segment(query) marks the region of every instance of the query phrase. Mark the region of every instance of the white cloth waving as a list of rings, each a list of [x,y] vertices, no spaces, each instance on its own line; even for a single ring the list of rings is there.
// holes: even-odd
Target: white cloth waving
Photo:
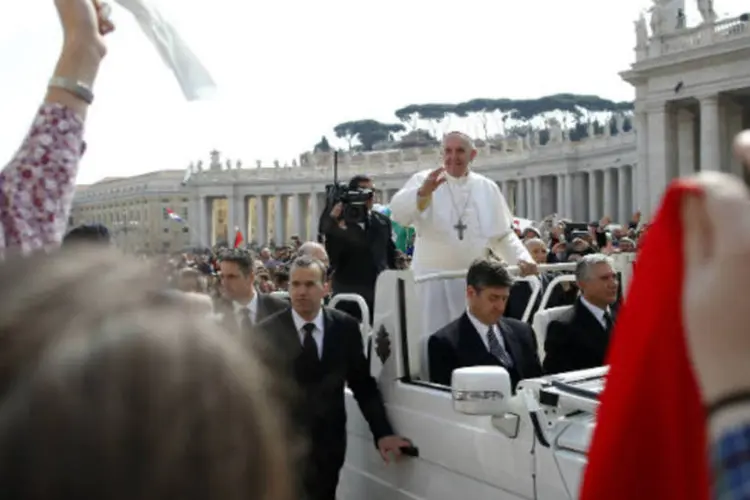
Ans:
[[[171,24],[165,20],[157,8],[147,0],[114,0],[121,6],[127,10],[133,15],[143,31],[156,48],[165,64],[172,70],[187,100],[192,101],[210,97],[216,89],[215,83],[207,70],[187,45],[179,34]]]

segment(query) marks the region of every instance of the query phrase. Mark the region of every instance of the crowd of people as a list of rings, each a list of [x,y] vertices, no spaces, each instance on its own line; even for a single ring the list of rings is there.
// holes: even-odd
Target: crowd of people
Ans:
[[[323,224],[326,243],[302,242],[276,250],[223,249],[208,254],[188,253],[154,263],[124,256],[102,244],[108,237],[102,228],[77,228],[65,235],[79,162],[85,151],[83,131],[97,73],[107,52],[104,36],[114,29],[108,9],[97,0],[54,0],[64,33],[62,49],[44,100],[21,147],[0,175],[0,247],[3,253],[0,280],[0,490],[7,499],[235,498],[333,500],[346,449],[344,384],[352,389],[383,461],[397,459],[410,444],[393,428],[364,354],[358,323],[352,315],[322,306],[327,295],[356,290],[372,305],[374,281],[383,270],[399,266],[387,217],[374,214],[349,220],[340,218],[341,205],[334,205]],[[444,140],[444,167],[415,175],[390,203],[394,222],[417,229],[411,269],[417,279],[433,272],[469,268],[469,276],[437,284],[426,282],[419,292],[432,334],[451,343],[447,328],[463,315],[478,331],[509,302],[512,284],[497,257],[544,282],[541,263],[576,261],[578,294],[569,289],[561,301],[579,301],[605,330],[612,328],[611,302],[617,280],[604,254],[637,250],[646,228],[637,217],[620,227],[605,219],[591,225],[547,220],[537,228],[511,233],[512,217],[496,186],[468,169],[476,151],[464,134],[448,134]],[[685,229],[685,280],[678,292],[686,305],[685,338],[708,413],[704,420],[712,444],[715,498],[747,498],[750,433],[744,284],[750,277],[750,194],[740,180],[720,175],[703,175],[690,180],[691,198],[680,208]],[[513,368],[515,347],[497,317],[483,339],[485,360]],[[559,319],[560,327],[570,334],[549,337],[587,339],[569,317]],[[746,164],[750,157],[750,141],[740,136],[737,153]],[[354,188],[371,189],[372,179],[361,177],[351,180]],[[466,357],[443,342],[442,353]],[[288,300],[265,292],[288,290]],[[506,293],[485,295],[487,289],[506,289]],[[522,321],[509,317],[513,329]]]

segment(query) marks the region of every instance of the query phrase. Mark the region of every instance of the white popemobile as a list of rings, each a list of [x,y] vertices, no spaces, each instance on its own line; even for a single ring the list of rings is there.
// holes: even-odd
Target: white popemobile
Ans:
[[[454,371],[450,387],[430,383],[427,371],[426,337],[422,335],[414,278],[411,271],[384,271],[377,280],[374,325],[362,324],[363,339],[372,341],[368,354],[372,375],[377,379],[392,423],[399,434],[411,440],[414,446],[408,457],[396,465],[385,465],[374,449],[371,433],[351,393],[346,391],[348,439],[346,461],[342,470],[337,496],[338,500],[572,500],[577,498],[595,421],[595,413],[607,371],[606,367],[521,381],[513,395],[508,371],[496,366],[463,368]],[[550,283],[532,322],[542,358],[547,324],[572,306],[545,308],[555,283],[575,281],[572,274],[563,274]],[[616,270],[620,276],[623,291],[627,288],[632,272],[634,253],[614,256]],[[359,303],[363,318],[370,317],[365,301],[358,295],[338,295],[331,301],[350,300]],[[576,264],[540,265],[541,270],[571,272]],[[532,294],[529,303],[533,304],[540,290],[540,280],[531,277]],[[458,277],[446,274],[423,277],[426,280]],[[530,304],[525,315],[527,319],[531,313]]]
[[[378,278],[373,329],[363,323],[363,335],[372,339],[369,355],[372,374],[378,381],[392,422],[398,433],[414,442],[412,455],[396,465],[385,465],[373,447],[372,436],[350,392],[346,396],[348,416],[348,448],[337,496],[339,500],[458,500],[503,500],[518,499],[557,500],[577,498],[595,421],[595,411],[607,371],[606,367],[522,381],[513,395],[508,371],[499,367],[472,367],[453,371],[452,388],[428,383],[425,338],[421,332],[414,278],[410,271],[386,271]],[[547,324],[570,306],[545,309],[552,287],[548,287],[540,308],[532,320],[539,347],[543,348]],[[615,256],[615,265],[625,291],[630,279],[634,254]],[[543,270],[572,271],[575,264],[542,265]],[[539,292],[539,280],[531,277],[532,303]],[[358,299],[364,318],[369,317],[364,300],[350,296],[337,299]],[[555,281],[573,281],[572,274],[562,274]],[[451,276],[427,276],[423,279],[439,279]]]

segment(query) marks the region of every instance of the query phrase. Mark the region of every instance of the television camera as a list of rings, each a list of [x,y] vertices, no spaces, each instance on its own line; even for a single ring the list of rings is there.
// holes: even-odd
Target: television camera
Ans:
[[[340,203],[344,206],[339,220],[344,220],[346,224],[354,224],[363,223],[367,220],[368,212],[368,202],[373,199],[374,193],[371,189],[364,189],[357,186],[351,186],[346,183],[338,182],[338,153],[334,151],[334,182],[326,186],[326,205],[323,213],[328,214],[336,204]]]

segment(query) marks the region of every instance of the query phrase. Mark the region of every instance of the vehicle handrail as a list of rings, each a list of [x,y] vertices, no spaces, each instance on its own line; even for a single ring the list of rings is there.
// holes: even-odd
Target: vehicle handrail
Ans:
[[[515,278],[515,282],[524,281],[528,283],[531,291],[526,307],[522,316],[521,321],[528,322],[534,310],[534,306],[537,298],[542,290],[542,283],[540,278],[535,275],[530,275],[532,276],[520,277]]]
[[[434,281],[442,279],[463,278],[467,275],[467,270],[457,270],[455,271],[448,271],[433,273],[418,277],[415,278],[415,283],[421,283],[429,281]],[[564,271],[571,272],[575,270],[576,264],[575,262],[566,263],[544,264],[538,265],[539,272],[547,272]],[[517,266],[508,266],[509,273],[513,276],[518,276],[520,273],[520,268]]]
[[[576,279],[574,274],[564,274],[556,277],[548,284],[539,306],[538,311],[542,311],[545,310],[555,288],[558,284],[566,282],[570,282],[575,283]]]
[[[370,310],[368,305],[365,300],[361,295],[349,293],[341,293],[333,296],[329,302],[328,307],[334,308],[339,303],[343,301],[350,301],[356,303],[359,307],[361,319],[360,324],[360,331],[362,338],[365,356],[367,356],[368,342],[372,327],[370,320]]]

